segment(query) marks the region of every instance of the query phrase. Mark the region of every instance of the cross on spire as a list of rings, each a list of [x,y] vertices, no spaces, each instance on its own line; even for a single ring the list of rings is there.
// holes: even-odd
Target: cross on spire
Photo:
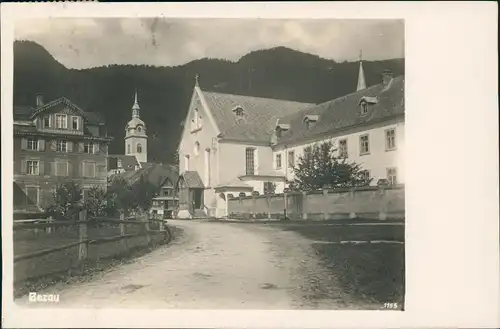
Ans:
[[[198,86],[199,86],[199,74],[196,74],[195,77],[195,85]]]

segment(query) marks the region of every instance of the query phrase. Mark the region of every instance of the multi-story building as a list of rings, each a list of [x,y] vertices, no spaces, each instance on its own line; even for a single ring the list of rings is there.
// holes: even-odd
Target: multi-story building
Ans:
[[[351,94],[320,104],[310,104],[271,99],[216,93],[203,91],[196,82],[179,147],[179,169],[181,173],[177,185],[179,192],[179,217],[196,217],[209,216],[222,217],[227,215],[227,200],[230,194],[237,196],[243,193],[247,195],[254,192],[264,193],[272,185],[276,193],[282,193],[294,174],[292,169],[306,146],[329,140],[333,142],[340,154],[360,164],[375,185],[379,179],[387,179],[391,184],[404,183],[404,76],[393,78],[390,71],[384,70],[380,84],[366,88],[361,60],[357,90]]]
[[[56,184],[68,181],[74,181],[82,187],[84,192],[95,185],[105,190],[107,186],[107,165],[108,145],[113,139],[107,135],[105,123],[102,117],[96,112],[86,112],[66,98],[62,97],[47,103],[43,102],[43,98],[40,94],[36,99],[36,107],[14,106],[14,182],[27,196],[26,204],[34,204],[40,208],[50,204]],[[24,208],[22,202],[14,208]]]

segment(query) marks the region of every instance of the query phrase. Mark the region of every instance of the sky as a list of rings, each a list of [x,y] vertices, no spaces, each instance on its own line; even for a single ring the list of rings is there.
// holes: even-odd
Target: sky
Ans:
[[[225,59],[236,61],[248,52],[261,49],[283,46],[340,62],[345,61],[357,61],[361,50],[364,60],[380,60],[404,57],[404,22],[400,20],[290,20],[264,19],[200,19],[136,18],[46,18],[27,21],[19,21],[15,28],[15,39],[36,41],[52,54],[56,60],[69,68],[81,69],[112,64],[142,64],[160,66],[172,66],[181,65],[196,59],[207,57]]]

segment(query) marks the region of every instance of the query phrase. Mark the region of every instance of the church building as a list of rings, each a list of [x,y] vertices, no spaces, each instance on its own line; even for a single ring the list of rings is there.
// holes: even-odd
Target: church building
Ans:
[[[177,185],[179,192],[179,218],[225,217],[228,213],[227,200],[232,196],[270,193],[282,193],[294,176],[293,168],[307,146],[331,140],[340,155],[361,165],[367,178],[372,178],[372,184],[377,184],[378,180],[385,179],[391,184],[404,184],[404,76],[393,77],[389,69],[381,73],[381,83],[366,88],[362,62],[360,58],[357,88],[350,94],[319,104],[312,104],[265,98],[218,93],[202,90],[196,80],[179,147],[179,167],[180,175]]]

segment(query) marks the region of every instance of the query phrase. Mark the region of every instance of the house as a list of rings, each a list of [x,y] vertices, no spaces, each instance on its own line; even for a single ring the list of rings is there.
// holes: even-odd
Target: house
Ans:
[[[179,147],[179,163],[180,175],[176,186],[179,191],[179,218],[227,216],[227,197],[256,193],[263,194],[269,189],[281,194],[287,186],[287,182],[293,179],[293,167],[306,147],[315,143],[331,140],[338,149],[339,155],[346,156],[348,160],[360,163],[374,184],[380,179],[387,179],[391,184],[404,183],[404,76],[393,78],[391,71],[383,71],[381,84],[366,88],[361,59],[357,90],[351,94],[320,104],[310,104],[271,99],[216,93],[202,90],[196,80]]]
[[[345,156],[348,160],[361,164],[367,178],[372,178],[371,184],[377,184],[378,179],[387,179],[390,184],[404,184],[404,138],[405,134],[404,91],[404,76],[392,78],[392,73],[386,70],[382,74],[382,83],[357,91],[353,93],[318,105],[304,111],[280,118],[277,122],[272,144],[273,154],[273,166],[275,170],[285,175],[287,180],[293,180],[294,176],[293,167],[307,146],[329,140],[334,144],[338,156]]]
[[[172,216],[178,205],[178,198],[175,193],[174,184],[175,180],[173,181],[170,177],[166,177],[160,187],[160,191],[157,196],[153,198],[151,207],[150,212],[153,217],[157,215],[161,217],[165,215]]]
[[[99,114],[94,112],[85,112],[64,96],[45,104],[42,95],[38,95],[36,99],[36,106],[14,106],[14,182],[27,197],[26,206],[33,205],[44,207],[50,203],[56,184],[71,181],[78,183],[85,191],[94,186],[106,189],[107,185],[107,163],[108,145],[113,139],[107,135],[105,122]],[[23,208],[23,202],[16,202],[15,207]]]
[[[117,155],[108,155],[108,176],[109,176],[130,171],[135,171],[141,168],[141,164],[138,162],[136,157],[132,155]]]

